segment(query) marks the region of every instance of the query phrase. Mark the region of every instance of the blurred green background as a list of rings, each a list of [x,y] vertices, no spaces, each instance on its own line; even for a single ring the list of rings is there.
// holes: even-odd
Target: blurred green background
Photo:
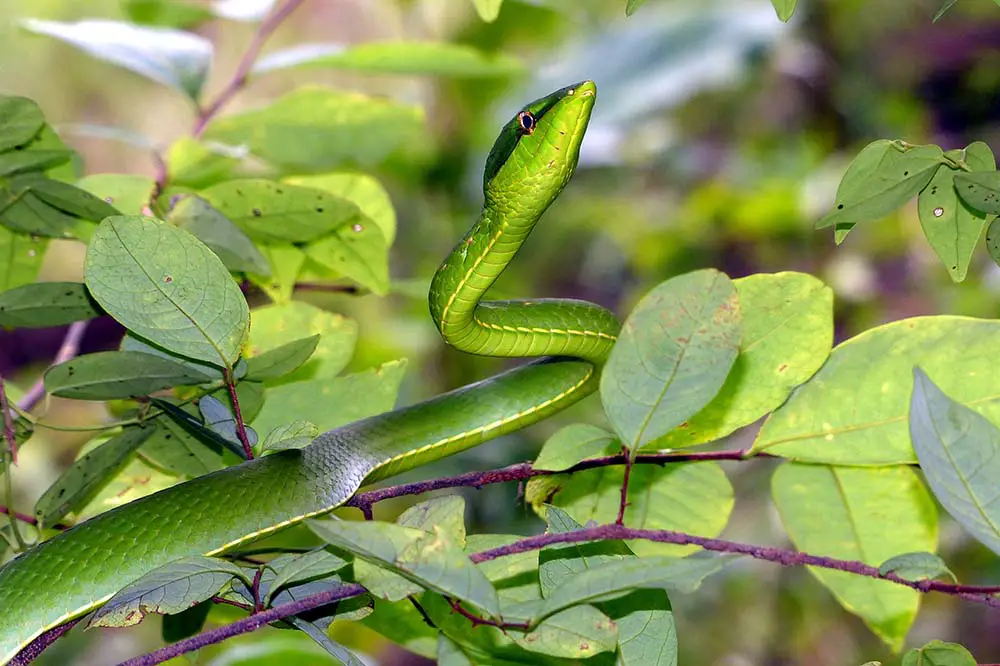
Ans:
[[[442,40],[514,56],[525,65],[521,76],[460,80],[373,76],[312,70],[264,75],[239,94],[225,112],[252,108],[310,81],[421,105],[427,118],[423,135],[372,170],[391,192],[400,228],[390,260],[395,293],[385,298],[303,292],[298,296],[357,319],[362,331],[353,369],[401,357],[411,359],[400,402],[409,403],[497,372],[505,362],[461,355],[443,347],[426,313],[425,290],[431,274],[480,209],[481,165],[501,123],[525,102],[581,78],[595,79],[600,94],[577,174],[494,292],[497,296],[564,296],[596,301],[624,315],[645,291],[671,275],[714,266],[734,277],[787,270],[815,273],[835,290],[838,341],[881,323],[933,312],[995,318],[1000,271],[980,249],[964,284],[953,284],[920,233],[914,202],[876,224],[863,225],[838,249],[829,230],[813,231],[852,156],[876,137],[957,148],[977,139],[1000,147],[1000,8],[988,0],[963,0],[937,24],[930,22],[941,0],[803,0],[790,25],[779,23],[768,0],[649,0],[631,19],[624,16],[624,0],[507,0],[496,23],[482,23],[467,0],[307,0],[269,41],[264,51],[305,42],[363,43],[375,40]],[[164,148],[190,131],[196,112],[182,95],[18,27],[18,19],[123,18],[118,0],[0,0],[0,93],[32,97],[84,160],[85,173],[154,173],[149,155],[124,143],[80,136],[71,125],[85,123],[123,127]],[[698,593],[674,599],[683,663],[724,666],[806,664],[821,666],[898,660],[805,571],[746,561],[709,581]],[[962,642],[982,661],[1000,661],[1000,616],[984,607],[929,595],[909,639],[912,646],[937,638]],[[760,461],[726,467],[737,489],[737,506],[723,537],[762,544],[789,546],[769,500],[770,464]],[[600,419],[600,402],[594,397],[558,418],[422,470],[420,478],[527,461],[562,423]],[[47,653],[44,663],[109,664],[159,646],[159,623],[152,619],[139,629],[78,635]],[[201,654],[199,663],[330,663],[291,632],[268,631]],[[71,433],[44,432],[26,448],[16,478],[23,508],[32,503],[74,456],[82,440]],[[528,533],[542,527],[511,485],[467,492],[471,530]],[[63,331],[0,332],[0,371],[26,389],[55,352]],[[942,555],[964,583],[996,581],[1000,571],[996,559],[949,522],[942,524]],[[213,20],[198,29],[217,46],[207,97],[222,89],[254,34],[254,24]],[[425,664],[351,623],[337,637],[381,664]],[[83,253],[79,245],[56,243],[44,265],[43,278],[80,280]],[[53,400],[48,417],[62,423],[96,422],[106,415],[87,403]],[[89,328],[84,351],[115,347],[120,331],[102,322]],[[726,446],[748,446],[753,430],[736,434]],[[380,515],[391,516],[407,505],[403,502],[379,507]]]

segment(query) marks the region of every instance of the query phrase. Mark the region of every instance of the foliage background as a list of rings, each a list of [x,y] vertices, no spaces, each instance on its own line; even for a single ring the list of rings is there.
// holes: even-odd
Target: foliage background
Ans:
[[[411,362],[400,400],[406,404],[494,373],[503,362],[453,353],[442,346],[426,313],[425,287],[434,269],[479,210],[482,161],[502,120],[527,100],[583,77],[596,79],[600,95],[578,173],[497,290],[498,294],[564,296],[593,300],[625,314],[644,291],[673,274],[712,265],[735,277],[787,269],[814,273],[835,289],[838,342],[874,325],[918,314],[947,313],[996,318],[1000,271],[979,251],[965,283],[953,284],[920,233],[914,204],[853,234],[840,249],[811,225],[827,208],[850,157],[875,137],[897,137],[954,149],[979,138],[997,148],[1000,14],[988,0],[963,0],[937,24],[930,23],[938,0],[804,0],[790,26],[778,22],[767,0],[651,0],[629,20],[621,3],[602,0],[507,0],[497,22],[485,25],[462,0],[310,0],[283,25],[265,50],[311,41],[446,40],[518,57],[524,72],[507,78],[464,80],[379,77],[311,69],[264,76],[236,98],[226,112],[251,108],[309,81],[393,97],[425,108],[425,132],[373,170],[391,193],[400,228],[390,263],[396,292],[387,298],[307,293],[298,296],[358,319],[362,331],[353,369],[404,356]],[[16,27],[18,18],[123,18],[117,0],[1,0],[0,5],[0,93],[32,97],[85,161],[85,172],[154,173],[148,156],[125,144],[73,135],[69,124],[88,123],[126,127],[163,146],[190,131],[195,110],[178,94]],[[674,599],[684,664],[851,664],[879,658],[894,663],[886,648],[805,571],[746,561],[713,579],[696,595]],[[913,646],[938,637],[963,643],[982,660],[1000,660],[1000,618],[988,609],[943,596],[929,596],[909,638]],[[759,461],[726,467],[739,498],[724,538],[787,546],[769,499],[770,464]],[[600,415],[593,397],[567,415],[441,463],[420,476],[452,473],[530,459],[559,424]],[[155,620],[138,629],[59,643],[41,663],[110,663],[157,646],[160,634]],[[79,438],[45,431],[25,449],[17,478],[22,501],[29,506],[78,450]],[[540,523],[506,485],[468,492],[470,529],[512,532],[539,529]],[[27,386],[51,358],[63,332],[0,332],[0,371]],[[950,522],[943,522],[941,554],[963,582],[998,578],[997,559]],[[214,21],[201,30],[217,47],[207,97],[225,84],[254,31],[250,24]],[[83,250],[65,243],[49,254],[41,279],[80,280]],[[422,663],[371,634],[354,633],[337,637],[385,664]],[[64,423],[96,422],[104,415],[81,402],[55,400],[49,415]],[[83,351],[114,348],[120,331],[103,319],[88,330]],[[272,640],[306,646],[293,636],[271,632]],[[731,445],[748,445],[751,435],[738,432]],[[385,518],[405,503],[379,507]],[[241,643],[258,645],[264,634],[257,633]]]

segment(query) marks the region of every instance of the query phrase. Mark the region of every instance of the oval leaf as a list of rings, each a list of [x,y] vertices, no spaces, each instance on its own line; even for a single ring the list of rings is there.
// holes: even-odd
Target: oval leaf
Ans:
[[[27,30],[59,39],[97,58],[120,66],[181,91],[193,100],[197,100],[208,73],[213,51],[211,41],[194,34],[172,29],[140,26],[128,23],[104,20],[86,20],[70,23],[32,19],[25,19],[20,24]]]
[[[533,465],[534,470],[562,471],[571,468],[584,459],[612,455],[621,452],[621,446],[615,435],[601,428],[587,424],[572,424],[561,429],[546,441]]]
[[[985,214],[1000,214],[1000,172],[992,170],[983,170],[979,172],[967,173],[960,173],[955,176],[955,189],[964,202],[974,209]]]
[[[46,282],[25,285],[0,293],[0,326],[15,328],[31,328],[59,326],[78,321],[88,320],[102,315],[103,311],[91,297],[82,283],[64,282]]]
[[[924,580],[932,580],[938,578],[946,577],[957,583],[957,578],[938,555],[926,552],[907,553],[890,558],[879,566],[879,574],[886,575],[892,573],[902,578],[913,581]]]
[[[105,400],[145,396],[157,391],[176,386],[201,384],[213,379],[192,367],[182,365],[165,358],[139,352],[120,351],[116,352],[99,352],[83,355],[52,367],[44,375],[47,392],[60,397],[88,400]]]
[[[635,450],[674,429],[709,403],[723,385],[738,354],[741,336],[740,306],[734,286],[727,276],[715,270],[702,270],[673,278],[659,285],[642,299],[627,319],[601,376],[600,393],[608,417],[621,439],[631,450]]]
[[[270,269],[267,260],[248,237],[231,221],[221,212],[199,197],[191,196],[180,198],[167,216],[167,220],[191,233],[211,249],[223,262],[231,272],[252,272],[263,275],[269,275]]]
[[[236,361],[249,326],[249,309],[242,293],[219,258],[207,247],[189,233],[155,219],[137,216],[115,216],[107,219],[100,224],[91,241],[85,261],[85,282],[92,295],[103,308],[125,327],[172,352],[228,368]]]
[[[281,377],[296,370],[309,360],[316,349],[321,337],[318,333],[311,336],[299,339],[250,358],[247,362],[247,379],[258,381]]]

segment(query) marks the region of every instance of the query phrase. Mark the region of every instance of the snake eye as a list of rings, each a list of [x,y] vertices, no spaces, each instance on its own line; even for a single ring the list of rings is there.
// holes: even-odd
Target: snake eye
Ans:
[[[517,119],[521,129],[524,134],[531,134],[535,127],[535,118],[529,111],[523,111],[518,114]]]

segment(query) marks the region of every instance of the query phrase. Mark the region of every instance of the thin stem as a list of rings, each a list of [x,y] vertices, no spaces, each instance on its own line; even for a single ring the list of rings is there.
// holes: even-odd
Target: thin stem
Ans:
[[[253,612],[253,607],[247,604],[221,597],[215,596],[210,599],[213,603],[229,605],[236,607],[248,612]]]
[[[224,374],[227,387],[233,407],[238,438],[243,446],[247,460],[252,460],[254,456],[248,437],[239,402],[234,379],[231,370],[227,369]]]
[[[628,502],[627,503],[629,481],[633,464],[633,452],[626,447],[623,447],[623,455],[625,459],[624,464],[624,469],[622,485],[620,491],[620,499],[616,523],[618,525],[623,525],[625,512]]]
[[[306,282],[299,282],[294,285],[294,290],[352,294],[356,294],[360,291],[357,286],[353,285],[329,284]]]
[[[364,594],[365,590],[361,585],[352,584],[328,590],[254,614],[230,624],[197,635],[170,645],[148,654],[139,656],[121,663],[119,666],[151,666],[162,663],[177,656],[200,649],[208,645],[215,644],[232,637],[251,632],[272,622],[338,601]]]
[[[75,322],[69,326],[63,341],[51,365],[57,365],[67,361],[76,356],[79,350],[80,344],[88,326],[88,321]],[[40,377],[24,396],[18,406],[21,411],[28,412],[32,411],[45,396],[44,377]]]
[[[9,409],[3,377],[0,374],[0,410],[2,414],[3,434],[6,444],[3,448],[3,467],[5,504],[13,507],[14,499],[12,476],[12,465],[16,464],[17,452],[16,435],[10,409]],[[19,552],[26,550],[27,546],[20,532],[20,528],[16,519],[8,522]]]
[[[38,520],[32,516],[19,512],[13,510],[5,506],[0,505],[0,514],[6,515],[9,517],[33,526],[38,527]],[[63,523],[58,523],[51,526],[53,529],[62,530],[69,529],[70,525]]]
[[[262,21],[251,43],[242,57],[230,81],[219,94],[214,101],[200,111],[192,131],[194,138],[200,137],[209,123],[236,94],[245,87],[253,65],[266,41],[279,26],[305,0],[289,0],[274,11]]]
[[[529,623],[507,623],[482,617],[465,609],[459,600],[448,597],[447,600],[451,608],[456,612],[472,622],[473,627],[480,626],[491,626],[499,629],[503,631],[510,629],[525,632],[529,630]]]
[[[253,606],[253,613],[257,613],[264,609],[260,595],[260,584],[264,568],[262,566],[257,568],[251,587],[254,601]]]

